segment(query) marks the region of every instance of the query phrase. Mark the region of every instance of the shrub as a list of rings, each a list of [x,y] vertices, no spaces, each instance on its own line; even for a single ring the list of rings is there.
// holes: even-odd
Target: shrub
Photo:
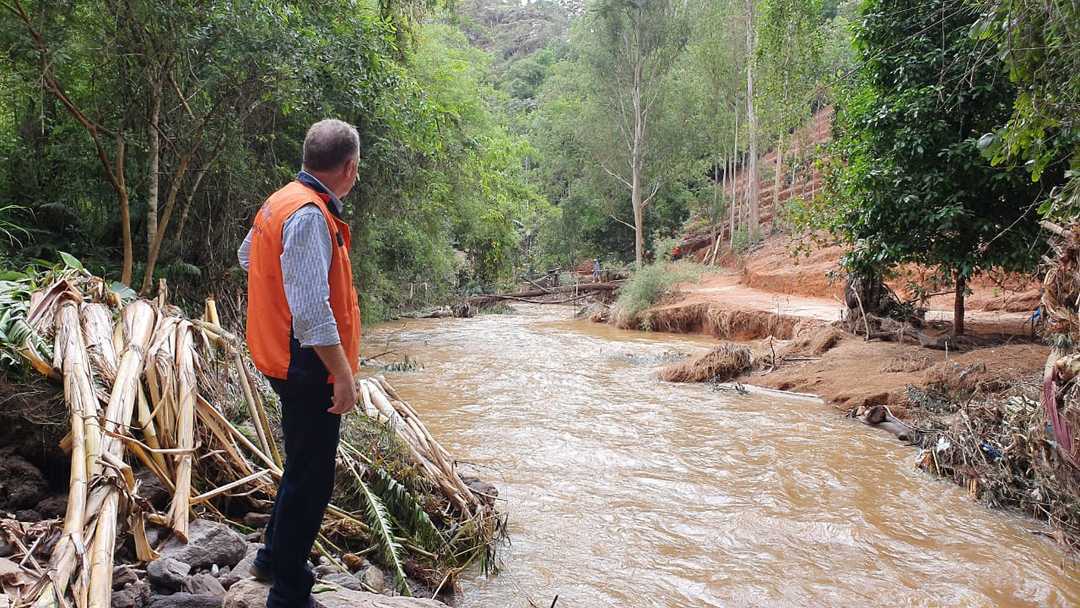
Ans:
[[[645,266],[634,273],[631,277],[619,290],[619,296],[615,304],[613,318],[620,327],[636,326],[635,320],[641,312],[656,304],[672,293],[676,284],[698,279],[704,270],[698,265],[688,262],[663,262]]]

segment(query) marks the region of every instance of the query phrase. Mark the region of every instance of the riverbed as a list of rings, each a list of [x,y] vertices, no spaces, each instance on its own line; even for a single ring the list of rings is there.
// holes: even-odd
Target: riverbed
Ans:
[[[501,511],[508,514],[511,545],[500,547],[501,572],[496,576],[466,575],[455,606],[464,608],[549,607],[557,594],[559,607],[854,606],[1080,606],[1080,569],[1051,541],[1035,533],[1045,528],[1016,514],[986,509],[958,487],[914,469],[915,451],[815,400],[714,390],[711,386],[668,384],[656,379],[659,362],[678,354],[700,354],[715,342],[705,338],[625,331],[573,319],[567,307],[521,306],[513,315],[489,315],[460,320],[415,320],[383,324],[365,331],[365,355],[394,350],[420,362],[423,371],[387,373],[388,380],[416,407],[435,436],[474,472],[499,486]]]

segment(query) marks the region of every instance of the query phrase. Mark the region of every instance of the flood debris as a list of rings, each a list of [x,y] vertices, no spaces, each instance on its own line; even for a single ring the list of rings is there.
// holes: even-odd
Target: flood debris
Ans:
[[[704,382],[708,381],[721,382],[733,379],[752,368],[752,357],[750,349],[746,346],[725,342],[704,355],[690,360],[665,367],[660,372],[660,379],[669,382]]]
[[[1055,256],[1047,259],[1041,314],[1045,316],[1045,338],[1052,346],[1041,378],[1023,382],[1008,382],[987,371],[986,364],[960,365],[954,362],[941,362],[927,369],[927,389],[909,389],[911,424],[919,430],[917,444],[923,449],[917,461],[920,468],[951,479],[968,489],[969,493],[990,505],[1017,508],[1048,524],[1053,537],[1074,550],[1080,549],[1080,385],[1080,356],[1075,351],[1080,342],[1080,273],[1080,223],[1065,228],[1043,221],[1043,227],[1053,234],[1051,243]]]
[[[67,499],[62,516],[33,523],[7,518],[0,520],[0,580],[4,599],[15,606],[104,608],[113,604],[118,578],[131,576],[119,562],[143,565],[170,556],[190,569],[180,584],[191,591],[225,589],[214,579],[227,575],[253,548],[242,534],[265,524],[282,470],[276,400],[252,369],[240,339],[220,326],[213,300],[207,302],[202,318],[192,320],[167,302],[163,284],[155,301],[128,297],[81,269],[70,268],[26,278],[27,284],[46,286],[29,293],[25,286],[6,282],[2,289],[24,293],[6,313],[24,327],[17,340],[0,344],[6,354],[16,353],[32,369],[62,386],[62,420],[51,422],[68,430],[60,445],[69,454]],[[366,555],[389,573],[390,585],[406,596],[419,584],[431,591],[454,589],[456,575],[473,562],[492,568],[496,541],[504,529],[491,493],[476,494],[462,478],[454,459],[431,435],[416,412],[382,377],[360,380],[357,414],[346,418],[338,457],[339,485],[315,546],[319,574],[354,574]],[[205,555],[217,545],[227,546],[229,559],[185,559],[184,554]],[[139,575],[133,583],[119,579],[132,597],[146,594],[130,585],[150,585]]]

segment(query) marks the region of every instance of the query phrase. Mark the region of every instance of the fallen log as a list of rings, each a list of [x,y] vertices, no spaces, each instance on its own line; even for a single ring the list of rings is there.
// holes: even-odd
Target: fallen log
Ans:
[[[530,299],[554,294],[577,293],[613,292],[623,284],[620,280],[600,283],[584,283],[547,288],[543,290],[531,290],[505,294],[487,294],[471,297],[466,300],[465,304],[474,307],[481,307],[505,300]]]

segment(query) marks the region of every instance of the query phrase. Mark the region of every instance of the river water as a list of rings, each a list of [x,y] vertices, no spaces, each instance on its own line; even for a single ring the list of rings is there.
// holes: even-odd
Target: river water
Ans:
[[[419,360],[424,371],[386,374],[449,451],[499,488],[512,544],[501,548],[502,572],[492,577],[467,576],[455,605],[464,608],[549,607],[557,594],[559,607],[852,606],[1080,606],[1080,571],[1052,542],[1031,532],[1041,526],[1019,516],[986,509],[957,487],[914,469],[915,451],[817,401],[714,390],[708,386],[666,384],[656,379],[657,359],[670,352],[703,353],[713,341],[697,337],[629,332],[573,319],[566,308],[528,306],[511,315],[491,315],[465,320],[421,320],[383,324],[365,332],[365,353],[370,355],[392,349]]]

